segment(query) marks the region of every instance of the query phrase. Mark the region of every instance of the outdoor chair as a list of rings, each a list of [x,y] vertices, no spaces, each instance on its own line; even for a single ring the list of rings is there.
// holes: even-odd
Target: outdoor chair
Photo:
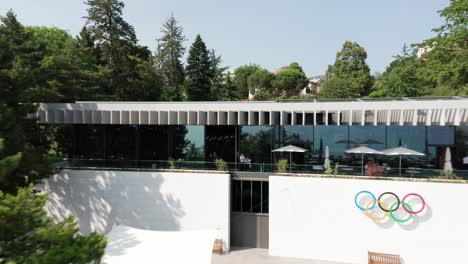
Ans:
[[[213,249],[213,253],[216,254],[222,255],[223,253],[223,249],[224,243],[222,239],[216,239],[214,243]]]
[[[389,254],[372,252],[368,252],[368,263],[371,264],[401,264],[401,262],[400,255]]]

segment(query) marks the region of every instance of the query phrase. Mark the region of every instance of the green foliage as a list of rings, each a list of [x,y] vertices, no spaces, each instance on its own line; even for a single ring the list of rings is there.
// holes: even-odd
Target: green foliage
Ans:
[[[404,46],[403,50],[403,54],[396,57],[394,61],[388,66],[385,72],[380,75],[375,84],[375,89],[368,97],[410,97],[419,96],[424,94],[424,84],[417,76],[417,71],[419,64],[415,52],[409,52]]]
[[[330,167],[326,168],[325,173],[327,175],[331,175],[335,176],[338,175],[339,169],[339,163],[336,163],[333,168]]]
[[[210,53],[210,57],[211,67],[213,74],[211,81],[211,87],[210,92],[211,96],[211,100],[218,101],[238,100],[238,90],[232,81],[230,74],[230,72],[225,73],[229,67],[221,66],[222,60],[221,56],[216,55],[215,51],[213,49]]]
[[[170,158],[169,161],[169,169],[175,169],[175,162],[173,158]]]
[[[218,171],[228,171],[228,164],[222,159],[216,159],[215,161],[216,167]]]
[[[366,62],[367,54],[363,47],[361,47],[358,43],[354,42],[346,41],[343,45],[342,49],[337,54],[334,65],[329,65],[327,72],[327,79],[322,86],[320,94],[324,97],[331,98],[341,98],[360,97],[365,96],[369,93],[372,86],[372,78],[370,74],[370,69]]]
[[[141,67],[139,66],[142,61],[147,61],[151,60],[151,53],[147,48],[137,45],[137,39],[133,27],[124,20],[122,15],[124,4],[117,0],[88,0],[85,2],[88,6],[86,20],[87,29],[96,46],[99,50],[99,64],[108,74],[101,77],[108,77],[103,83],[104,85],[103,92],[108,99],[127,100],[142,100],[139,89],[141,88],[140,83],[145,82],[142,78]]]
[[[249,94],[249,85],[248,80],[251,75],[256,71],[261,69],[260,66],[253,64],[249,64],[251,65],[246,65],[238,67],[234,72],[234,84],[238,87],[239,91],[239,98],[242,99],[247,99]]]
[[[20,163],[22,157],[22,153],[20,152],[10,156],[2,157],[0,160],[0,188],[2,185],[6,180],[8,176],[12,175],[12,174],[18,167]],[[0,139],[0,155],[3,151],[4,149],[4,139]]]
[[[193,101],[204,101],[211,100],[210,95],[211,80],[214,76],[212,65],[209,52],[207,48],[200,35],[197,36],[189,51],[189,55],[187,59],[187,68],[186,66],[187,77],[186,88],[188,100]]]
[[[294,95],[299,93],[303,88],[307,86],[308,82],[308,79],[301,67],[296,61],[288,66],[281,69],[278,74],[275,75],[272,84],[277,93],[280,93],[288,95]]]
[[[277,171],[280,173],[285,173],[287,171],[288,161],[289,160],[283,159],[280,160],[279,159],[276,165],[277,167]]]
[[[36,109],[30,100],[31,91],[40,87],[47,87],[47,80],[39,75],[44,73],[41,65],[46,48],[36,42],[32,32],[19,23],[14,13],[10,11],[4,17],[0,17],[0,125],[0,136],[5,139],[3,152],[3,156],[13,156],[20,152],[23,153],[19,168],[4,178],[0,188],[5,191],[14,191],[17,186],[25,186],[26,182],[34,181],[50,172],[47,154],[50,142],[46,135],[49,128],[39,125],[32,119],[28,118],[29,114],[34,113]]]
[[[468,22],[467,18],[468,8],[468,2],[463,0],[451,0],[449,6],[438,12],[445,19],[445,24],[433,30],[438,34],[434,37],[415,45],[416,48],[421,48],[426,50],[418,60],[414,54],[403,53],[403,56],[397,56],[377,82],[376,86],[377,90],[370,95],[371,97],[390,96],[407,96],[430,95],[435,96],[468,95],[468,52],[467,48],[468,30]]]
[[[88,236],[80,235],[75,218],[71,216],[56,224],[47,215],[43,208],[47,200],[47,195],[42,195],[34,194],[31,185],[27,188],[19,189],[16,195],[6,194],[0,191],[0,259],[7,262],[20,263],[36,263],[40,264],[57,263],[69,263],[86,264],[95,262],[99,262],[104,253],[104,249],[106,245],[106,240],[104,236],[99,234],[93,233]]]
[[[248,77],[248,87],[251,94],[257,95],[261,97],[271,96],[272,80],[273,82],[274,75],[269,71],[265,69],[259,68],[261,69],[258,69],[254,72]]]
[[[181,60],[185,52],[185,48],[183,44],[186,39],[183,33],[183,28],[178,23],[174,16],[172,14],[163,25],[161,32],[163,36],[157,40],[158,42],[155,58],[155,65],[159,74],[162,76],[163,84],[163,88],[162,100],[167,101],[180,101],[183,97],[183,85],[185,77],[184,67]]]

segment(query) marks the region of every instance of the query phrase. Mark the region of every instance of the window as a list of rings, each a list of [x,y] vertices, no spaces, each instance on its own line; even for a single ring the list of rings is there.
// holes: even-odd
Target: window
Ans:
[[[264,181],[238,180],[233,180],[232,185],[232,211],[236,212],[257,213],[268,213],[269,209],[269,203],[268,201],[269,197],[268,182]]]
[[[245,154],[243,155],[250,159],[252,163],[272,163],[272,153],[274,138],[274,126],[240,126],[240,154]]]

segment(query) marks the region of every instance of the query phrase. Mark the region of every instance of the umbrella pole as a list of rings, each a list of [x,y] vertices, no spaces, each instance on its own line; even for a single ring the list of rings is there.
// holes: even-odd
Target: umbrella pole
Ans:
[[[289,163],[290,168],[290,172],[291,172],[291,168],[292,156],[292,152],[290,152],[290,165]]]
[[[362,154],[362,163],[361,161],[362,169],[362,176],[364,176],[364,154]]]
[[[399,177],[401,177],[402,165],[401,166],[402,159],[402,155],[400,155],[399,166]]]

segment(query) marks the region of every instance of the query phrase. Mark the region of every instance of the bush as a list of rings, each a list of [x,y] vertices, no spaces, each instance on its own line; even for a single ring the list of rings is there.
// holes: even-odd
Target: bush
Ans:
[[[215,162],[217,170],[222,171],[228,171],[228,166],[226,162],[222,159],[216,159]]]
[[[175,163],[174,159],[170,158],[169,161],[169,169],[175,169]]]
[[[277,170],[279,173],[283,173],[286,172],[288,164],[288,160],[284,159],[282,159],[277,162]]]
[[[339,164],[338,162],[336,163],[335,164],[333,168],[329,167],[325,170],[325,174],[328,175],[334,175],[334,176],[338,175],[339,169]]]

